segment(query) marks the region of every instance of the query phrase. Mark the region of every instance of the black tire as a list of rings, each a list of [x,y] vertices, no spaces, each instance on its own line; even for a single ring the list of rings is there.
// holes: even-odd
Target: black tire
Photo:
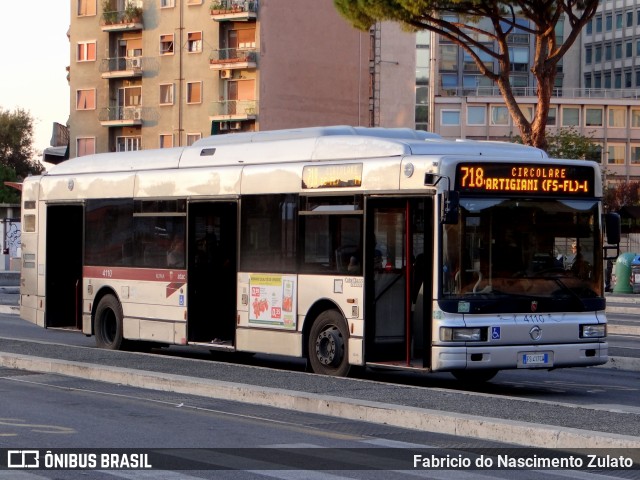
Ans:
[[[347,376],[350,369],[348,358],[348,331],[346,323],[341,313],[336,310],[328,310],[321,313],[315,320],[310,330],[308,342],[308,355],[311,368],[314,373],[333,376]]]
[[[490,369],[485,370],[459,370],[451,372],[454,377],[458,380],[466,384],[471,384],[469,385],[486,383],[492,379],[498,374],[498,370]]]
[[[114,350],[120,350],[124,348],[123,331],[123,316],[121,304],[114,295],[105,295],[100,301],[97,307],[95,317],[95,331],[96,343],[99,348]]]

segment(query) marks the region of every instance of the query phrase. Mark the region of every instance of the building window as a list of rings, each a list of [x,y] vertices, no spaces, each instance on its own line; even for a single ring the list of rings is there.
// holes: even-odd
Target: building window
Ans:
[[[622,43],[616,43],[615,46],[615,59],[621,59],[622,57]]]
[[[633,45],[631,41],[629,41],[625,43],[625,54],[626,58],[629,58],[633,56]]]
[[[596,32],[597,33],[601,33],[602,31],[602,18],[600,15],[595,18]]]
[[[627,13],[626,11],[626,27],[632,27],[633,25],[633,13],[632,11],[628,11]]]
[[[76,142],[77,146],[76,156],[79,157],[87,155],[94,154],[95,152],[95,138],[91,137],[85,138],[77,138]]]
[[[457,62],[458,48],[456,45],[452,45],[440,44],[440,65],[439,67],[440,71],[457,71]]]
[[[599,45],[598,44],[595,48],[594,53],[594,62],[597,63],[601,62],[602,58],[602,47]]]
[[[486,125],[486,106],[467,106],[467,125]]]
[[[509,114],[508,110],[506,106],[491,106],[491,125],[498,126],[505,126],[509,124]]]
[[[562,127],[579,126],[580,124],[580,109],[575,107],[562,107]]]
[[[528,71],[529,67],[529,47],[509,47],[509,54],[511,65],[511,71],[522,72]]]
[[[124,136],[120,137],[116,137],[116,152],[134,151],[142,150],[141,140],[142,140],[140,136]]]
[[[174,84],[160,84],[160,94],[159,105],[172,105],[174,102]]]
[[[525,105],[520,107],[523,114],[527,121],[531,122],[533,121],[534,113],[534,107],[529,105]]]
[[[607,150],[608,154],[608,158],[607,163],[609,164],[624,165],[625,161],[625,155],[626,145],[624,144],[609,143]]]
[[[168,34],[166,35],[160,35],[160,55],[172,55],[174,52],[174,34]]]
[[[616,29],[618,30],[623,28],[623,14],[621,13],[617,13],[616,16]]]
[[[96,92],[95,89],[86,89],[82,90],[77,90],[76,95],[76,110],[94,110],[96,106],[95,101],[95,96]]]
[[[586,34],[588,35],[592,35],[593,31],[593,20],[589,20],[586,26]]]
[[[169,148],[173,147],[173,134],[160,134],[159,141],[159,147],[162,148]]]
[[[160,0],[160,8],[173,8],[175,5],[175,0]]]
[[[78,0],[77,16],[95,16],[97,12],[96,0]]]
[[[626,127],[626,109],[624,108],[609,107],[608,112],[608,126],[615,128],[622,128]]]
[[[632,122],[631,127],[634,128],[640,128],[640,109],[638,108],[632,108],[631,111],[631,118]]]
[[[96,61],[96,42],[94,41],[92,42],[79,42],[77,46],[77,62],[90,61]]]
[[[460,126],[460,110],[441,110],[441,125],[446,126]]]
[[[612,14],[607,14],[605,17],[605,30],[608,32],[612,30],[613,26],[613,19]]]
[[[636,165],[640,164],[640,144],[631,144],[631,148],[630,163],[634,165]]]
[[[193,145],[196,141],[202,138],[202,137],[201,133],[187,133],[186,138],[186,145],[189,146]]]
[[[622,72],[615,72],[614,75],[614,88],[615,88],[619,89],[622,88]]]
[[[557,108],[555,107],[550,107],[548,113],[546,125],[549,126],[556,126],[557,122],[556,117],[557,119]]]
[[[605,61],[610,61],[612,58],[612,48],[611,44],[606,44],[605,47]]]
[[[204,2],[201,0],[187,0],[187,5],[200,5]]]
[[[202,102],[202,84],[201,80],[196,82],[187,82],[186,89],[187,89],[186,94],[188,104],[196,104]]]
[[[603,127],[603,108],[586,108],[585,117],[585,126],[590,127]]]
[[[592,60],[592,48],[593,47],[589,46],[585,48],[585,63],[587,64],[591,64]]]
[[[188,52],[193,53],[198,53],[202,52],[202,32],[190,32],[186,35],[188,36],[187,42],[187,46]]]

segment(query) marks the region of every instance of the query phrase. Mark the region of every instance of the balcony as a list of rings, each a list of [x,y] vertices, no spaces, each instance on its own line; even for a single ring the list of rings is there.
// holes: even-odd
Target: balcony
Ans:
[[[258,2],[257,0],[213,0],[210,6],[210,13],[212,19],[219,22],[224,21],[253,21],[257,18]]]
[[[125,31],[140,30],[144,28],[142,10],[140,7],[127,7],[127,9],[122,11],[105,11],[102,15],[101,28],[103,32],[112,32]]]
[[[209,119],[213,121],[231,121],[254,120],[257,114],[257,100],[229,100],[225,101],[211,102]]]
[[[102,126],[112,127],[135,126],[141,126],[142,124],[145,113],[145,109],[140,106],[128,106],[126,107],[110,107],[102,109],[99,113],[98,118]]]
[[[239,69],[256,68],[257,64],[257,50],[254,48],[247,49],[235,48],[228,48],[230,49],[213,50],[210,55],[210,68],[214,70],[233,69]]]
[[[142,76],[144,63],[142,57],[120,57],[118,58],[111,58],[102,60],[100,67],[101,75],[103,79],[117,78],[138,77]]]

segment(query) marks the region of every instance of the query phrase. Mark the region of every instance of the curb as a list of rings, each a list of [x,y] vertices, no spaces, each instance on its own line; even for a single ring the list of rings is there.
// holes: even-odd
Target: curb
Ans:
[[[480,418],[465,414],[453,413],[367,401],[360,401],[324,395],[296,392],[280,389],[151,372],[115,367],[110,367],[0,352],[0,366],[24,370],[64,375],[79,378],[155,390],[172,392],[294,410],[303,412],[418,430],[514,444],[527,447],[554,448],[567,450],[597,448],[631,448],[640,449],[640,441],[637,437],[546,425],[542,425],[491,418]]]

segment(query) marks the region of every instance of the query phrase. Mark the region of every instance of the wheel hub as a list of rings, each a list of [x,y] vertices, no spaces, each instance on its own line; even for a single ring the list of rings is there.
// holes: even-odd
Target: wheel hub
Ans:
[[[341,362],[343,348],[344,347],[343,340],[338,329],[335,327],[331,327],[321,332],[316,339],[316,354],[319,362],[325,365],[336,366]]]

